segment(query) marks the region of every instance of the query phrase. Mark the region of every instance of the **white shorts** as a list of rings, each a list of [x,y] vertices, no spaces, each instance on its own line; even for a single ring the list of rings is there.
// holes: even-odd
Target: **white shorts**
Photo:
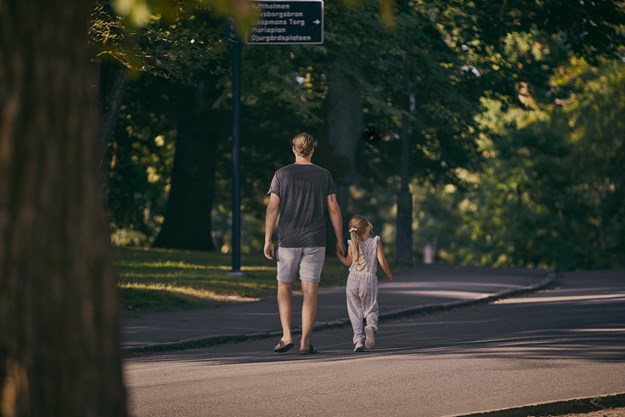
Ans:
[[[279,282],[289,284],[294,282],[297,273],[299,272],[299,277],[301,281],[320,283],[320,278],[325,259],[325,247],[284,248],[279,246],[276,253],[277,263],[277,279]]]

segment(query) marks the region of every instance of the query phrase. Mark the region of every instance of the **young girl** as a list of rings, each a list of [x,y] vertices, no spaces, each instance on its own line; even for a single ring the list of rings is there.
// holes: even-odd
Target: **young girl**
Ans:
[[[378,289],[378,280],[376,274],[378,261],[389,280],[393,278],[387,261],[384,255],[379,236],[371,237],[372,225],[364,216],[356,215],[349,221],[349,231],[351,240],[348,241],[348,249],[347,256],[343,256],[337,249],[337,255],[342,263],[350,269],[346,287],[348,312],[353,330],[354,352],[361,352],[375,347],[375,336],[378,330],[378,305],[377,301]],[[366,319],[366,326],[363,332],[363,318]]]

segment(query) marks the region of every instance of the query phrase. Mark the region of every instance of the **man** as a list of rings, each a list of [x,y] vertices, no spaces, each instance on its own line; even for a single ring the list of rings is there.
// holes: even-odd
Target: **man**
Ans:
[[[294,346],[291,330],[292,304],[292,289],[298,271],[303,295],[302,318],[302,333],[300,343],[300,354],[308,354],[317,353],[310,341],[313,325],[317,310],[317,296],[321,273],[325,258],[326,234],[326,214],[328,214],[337,240],[337,251],[345,255],[345,247],[343,241],[341,212],[336,199],[336,187],[329,172],[311,162],[314,151],[313,137],[306,133],[299,133],[292,140],[292,148],[295,158],[295,162],[280,169],[275,172],[268,193],[270,197],[266,213],[264,254],[269,259],[277,258],[277,273],[278,287],[277,296],[279,315],[283,333],[281,340],[273,350],[278,353],[284,353]],[[273,230],[279,213],[280,215],[278,230],[278,250],[275,254],[272,239]]]

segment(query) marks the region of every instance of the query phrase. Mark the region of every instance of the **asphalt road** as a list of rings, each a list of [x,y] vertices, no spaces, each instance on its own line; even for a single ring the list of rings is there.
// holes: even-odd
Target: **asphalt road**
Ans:
[[[273,339],[129,359],[125,362],[125,373],[133,415],[138,417],[251,416],[449,416],[573,398],[625,392],[625,272],[568,273],[558,279],[556,288],[540,293],[480,306],[381,322],[377,349],[363,353],[352,353],[351,348],[351,331],[349,327],[316,332],[312,341],[321,351],[320,355],[299,356],[295,350],[283,355],[272,354]]]

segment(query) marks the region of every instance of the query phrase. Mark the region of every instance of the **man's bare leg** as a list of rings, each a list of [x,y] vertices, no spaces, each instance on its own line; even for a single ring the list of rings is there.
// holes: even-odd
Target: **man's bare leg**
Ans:
[[[283,332],[282,341],[286,343],[292,343],[293,341],[291,330],[292,306],[292,291],[293,283],[289,284],[278,282],[277,299],[280,320]]]
[[[318,293],[318,289],[319,283],[311,282],[301,281],[301,287],[303,295],[302,318],[302,332],[300,346],[300,350],[306,350],[309,348],[313,325],[316,316],[318,301],[317,303]]]

